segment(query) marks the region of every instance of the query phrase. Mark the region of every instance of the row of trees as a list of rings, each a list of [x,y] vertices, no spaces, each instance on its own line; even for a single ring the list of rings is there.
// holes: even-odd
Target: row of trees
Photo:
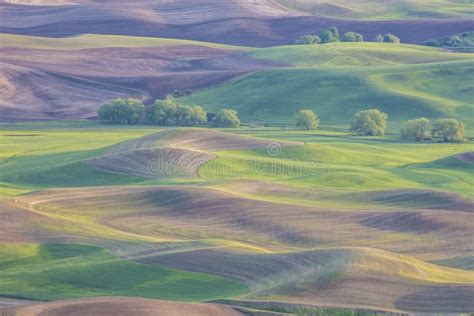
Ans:
[[[407,121],[404,126],[400,131],[401,138],[406,140],[419,141],[431,140],[433,138],[439,138],[446,142],[462,142],[465,138],[465,131],[464,124],[460,121],[453,119],[440,119],[431,124],[430,119],[425,118],[416,119]]]
[[[307,45],[322,44],[338,42],[363,42],[364,40],[363,35],[355,32],[346,32],[341,36],[338,29],[335,27],[330,27],[330,28],[322,32],[318,35],[306,35],[302,36],[297,40],[295,42],[296,45]],[[384,34],[386,35],[378,34],[374,39],[375,42],[400,43],[400,39],[396,36],[392,34]]]
[[[452,119],[440,119],[431,124],[430,120],[426,118],[421,118],[407,121],[404,126],[400,131],[401,138],[406,140],[415,141],[419,141],[430,140],[434,138],[440,139],[446,142],[460,142],[464,140],[464,124],[458,120]],[[357,112],[353,117],[351,124],[351,130],[359,135],[370,136],[382,136],[386,133],[388,115],[377,109],[370,109]],[[320,121],[316,114],[311,110],[305,109],[298,112],[295,116],[296,126],[303,129],[312,130],[316,129],[319,125]]]
[[[201,106],[180,104],[174,99],[157,100],[151,105],[146,108],[141,101],[134,99],[117,99],[102,105],[98,111],[98,115],[101,122],[111,124],[133,124],[144,123],[163,126],[196,126],[202,124],[208,123],[208,116]],[[217,113],[210,123],[214,126],[219,127],[238,127],[240,123],[236,110],[224,109]]]

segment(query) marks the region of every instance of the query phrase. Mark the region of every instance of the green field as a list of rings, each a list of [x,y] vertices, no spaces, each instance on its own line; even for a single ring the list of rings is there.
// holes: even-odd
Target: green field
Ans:
[[[209,275],[134,263],[129,261],[120,259],[100,247],[74,244],[19,244],[15,245],[1,244],[0,249],[0,277],[2,281],[0,285],[0,292],[4,295],[13,297],[40,300],[53,300],[97,296],[134,296],[175,300],[200,301],[228,297],[245,292],[245,287],[220,277]]]
[[[408,19],[439,18],[468,18],[473,12],[472,4],[468,1],[445,0],[425,1],[421,0],[385,1],[375,1],[377,0],[365,1],[335,0],[328,1],[326,0],[321,1],[303,0],[279,0],[280,3],[297,11],[307,12],[312,14],[340,18],[349,18],[375,20]]]
[[[360,137],[347,132],[323,130],[314,131],[274,128],[242,128],[221,132],[204,129],[161,129],[148,126],[108,126],[86,121],[25,124],[2,124],[0,144],[4,150],[0,167],[1,212],[6,212],[3,230],[0,234],[0,295],[12,298],[47,300],[101,296],[132,296],[184,301],[233,300],[249,300],[286,303],[280,310],[299,310],[292,303],[337,306],[330,285],[336,282],[349,289],[341,296],[359,303],[357,286],[368,286],[367,276],[371,275],[376,285],[367,290],[371,299],[368,309],[393,309],[393,302],[424,285],[445,291],[444,286],[469,287],[473,279],[472,257],[468,256],[470,215],[463,208],[472,206],[473,164],[456,159],[456,154],[474,151],[473,144],[415,143],[401,141],[394,135],[379,137]],[[168,141],[187,145],[192,144],[187,150],[205,152],[215,147],[214,158],[200,165],[197,177],[180,176],[149,179],[98,170],[84,161],[122,146],[138,154],[148,148],[160,147]],[[226,150],[232,141],[244,144],[262,144],[257,148]],[[387,296],[384,291],[393,291],[384,281],[389,279],[402,289]],[[268,140],[282,145],[273,153],[266,148]],[[312,302],[316,288],[321,301]],[[395,310],[410,309],[398,302]],[[468,292],[460,292],[460,299],[463,303]],[[439,232],[433,231],[432,225],[442,225]],[[175,156],[175,164],[180,165],[181,156]],[[349,309],[360,306],[355,303],[345,307]],[[194,139],[198,134],[209,139]],[[421,300],[421,304],[429,304],[430,300]]]
[[[376,44],[371,43],[355,44],[341,44],[281,47],[250,51],[251,56],[294,66],[260,71],[249,74],[218,86],[201,91],[182,99],[186,102],[205,105],[206,110],[213,112],[226,107],[235,108],[245,120],[261,123],[278,123],[289,124],[293,123],[290,118],[301,108],[313,109],[321,119],[321,124],[348,128],[352,115],[361,109],[378,108],[389,115],[389,131],[397,132],[403,122],[410,118],[426,117],[434,119],[448,117],[463,119],[470,135],[473,131],[474,123],[470,114],[474,111],[472,103],[474,96],[472,87],[474,83],[473,72],[474,63],[471,55],[447,53],[436,49],[402,45]]]

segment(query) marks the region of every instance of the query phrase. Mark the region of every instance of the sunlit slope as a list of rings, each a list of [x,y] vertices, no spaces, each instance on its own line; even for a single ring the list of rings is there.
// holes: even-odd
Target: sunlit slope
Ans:
[[[266,181],[276,181],[282,185],[296,186],[300,189],[316,189],[349,190],[359,192],[412,189],[429,190],[444,190],[472,198],[472,183],[470,179],[473,175],[471,163],[455,158],[458,153],[470,152],[474,147],[470,144],[459,144],[455,146],[448,144],[415,144],[399,142],[396,136],[383,139],[362,138],[345,133],[317,132],[307,132],[304,137],[300,134],[299,139],[304,140],[306,145],[283,148],[276,156],[271,156],[263,150],[243,151],[223,151],[217,153],[217,159],[211,160],[202,166],[199,172],[202,178],[216,181],[227,180],[248,179]],[[282,131],[269,133],[255,131],[249,133],[263,137],[281,137],[286,140],[292,140],[296,132]],[[353,195],[347,198],[349,205],[358,201],[364,205],[369,199]],[[346,200],[329,193],[327,197],[334,200],[336,206]],[[324,194],[309,199],[322,202],[326,199],[319,200]],[[441,199],[435,199],[439,205],[446,204]],[[404,201],[399,203],[408,203],[410,198]],[[301,195],[299,199],[305,200]],[[421,201],[419,196],[416,200]]]
[[[326,67],[365,66],[379,66],[394,65],[417,64],[461,60],[473,60],[474,58],[471,54],[454,53],[439,49],[430,47],[404,44],[397,45],[382,43],[365,42],[363,43],[337,43],[321,45],[304,45],[280,46],[268,48],[252,49],[248,55],[258,59],[262,59],[298,67]]]
[[[259,71],[230,81],[226,83],[194,94],[184,100],[192,103],[205,104],[208,111],[215,112],[222,108],[231,107],[237,109],[245,120],[272,123],[292,123],[291,117],[301,108],[315,109],[323,125],[349,126],[352,115],[359,110],[376,107],[389,114],[389,130],[396,131],[404,120],[417,117],[439,118],[444,117],[460,118],[465,122],[470,134],[474,125],[471,113],[473,109],[472,101],[474,94],[472,87],[474,80],[474,61],[470,55],[446,53],[436,50],[406,46],[390,46],[386,44],[356,44],[354,51],[350,49],[351,45],[342,44],[307,47],[283,47],[251,52],[254,56],[297,66],[289,68]]]
[[[343,18],[387,20],[396,19],[422,19],[439,18],[443,19],[450,18],[469,18],[470,14],[474,13],[472,6],[469,1],[441,0],[434,1],[412,0],[404,0],[400,1],[386,0],[381,1],[371,0],[360,0],[356,1],[344,0],[319,1],[311,0],[278,0],[278,2],[294,10],[316,15]]]
[[[191,301],[199,301],[243,293],[246,290],[244,286],[221,277],[135,263],[120,259],[102,248],[93,246],[74,244],[0,244],[0,273],[2,281],[0,285],[0,292],[4,295],[28,299],[49,300],[84,297],[117,295],[122,296],[133,296]]]
[[[166,38],[131,36],[112,35],[90,34],[84,34],[76,36],[60,38],[54,38],[31,36],[12,34],[0,34],[0,47],[11,47],[37,49],[71,50],[113,47],[138,48],[141,47],[153,47],[171,45],[194,45],[220,49],[243,49],[242,47],[197,41]]]

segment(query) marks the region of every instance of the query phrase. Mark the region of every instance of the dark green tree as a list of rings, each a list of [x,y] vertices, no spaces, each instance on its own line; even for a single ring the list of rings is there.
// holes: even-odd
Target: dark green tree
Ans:
[[[295,41],[295,45],[309,45],[320,44],[321,42],[321,40],[319,36],[315,35],[303,35],[305,36],[301,36],[299,39]]]
[[[145,108],[142,102],[138,100],[130,98],[131,99],[116,99],[104,104],[99,108],[98,113],[99,118],[101,122],[105,123],[114,124],[137,124],[140,120],[145,109]]]
[[[220,111],[219,111],[212,121],[213,125],[217,127],[234,128],[240,126],[240,120],[236,111],[231,109],[224,109]]]
[[[330,43],[339,42],[339,33],[337,28],[336,27],[332,27],[327,30],[321,33],[319,37],[320,37],[322,45],[323,44]]]
[[[387,34],[383,36],[383,42],[388,43],[396,43],[396,44],[400,43],[400,38],[392,34]]]
[[[342,37],[341,41],[344,42],[363,42],[364,40],[363,35],[358,33],[352,32],[346,32]]]

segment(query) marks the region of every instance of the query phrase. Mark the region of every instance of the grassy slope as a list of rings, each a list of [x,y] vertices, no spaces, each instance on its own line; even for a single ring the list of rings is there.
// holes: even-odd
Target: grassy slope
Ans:
[[[97,185],[117,185],[143,182],[143,179],[99,172],[85,165],[82,161],[87,158],[96,156],[105,150],[108,146],[145,135],[156,130],[151,127],[134,127],[127,129],[119,128],[119,132],[113,127],[108,126],[109,130],[103,130],[103,126],[90,127],[88,123],[83,131],[82,128],[70,130],[43,129],[41,124],[33,131],[23,131],[23,125],[16,126],[21,130],[13,130],[0,132],[0,145],[2,149],[0,167],[0,195],[9,195],[42,188]]]
[[[304,140],[307,145],[283,148],[280,155],[276,157],[269,156],[264,150],[220,152],[217,159],[210,161],[200,169],[200,175],[205,178],[214,180],[233,179],[248,179],[274,181],[286,185],[308,188],[324,188],[328,189],[362,191],[409,188],[445,190],[472,197],[472,169],[470,165],[453,158],[441,166],[437,161],[446,157],[450,157],[460,152],[474,151],[473,144],[417,144],[400,142],[394,137],[377,138],[373,139],[356,137],[343,133],[319,132],[309,132],[302,134],[298,132],[284,131],[268,133],[264,131],[251,133],[256,136],[292,140]],[[337,195],[332,197],[336,205],[345,202]],[[348,196],[348,205],[354,204],[353,196]]]
[[[30,36],[7,34],[0,34],[0,47],[14,47],[36,49],[47,49],[70,50],[98,48],[113,47],[148,47],[168,45],[196,45],[219,49],[230,49],[228,50],[244,49],[243,47],[205,42],[186,40],[164,38],[142,37],[111,35],[86,34],[77,36],[62,38],[53,38]]]
[[[0,245],[0,294],[16,297],[41,300],[51,300],[95,296],[134,296],[174,300],[197,301],[222,298],[239,294],[245,291],[245,287],[224,278],[207,274],[190,272],[150,265],[139,264],[117,258],[109,252],[101,248],[93,246],[69,244],[50,244],[46,245],[30,244]]]
[[[280,3],[292,9],[317,15],[341,18],[370,19],[380,20],[403,19],[436,18],[469,18],[473,11],[472,4],[468,1],[439,0],[433,1],[415,0],[393,1],[378,1],[374,0],[370,1],[334,0],[328,1],[294,0],[279,0]]]
[[[234,194],[241,194],[237,188],[228,186],[223,181],[247,179],[263,180],[284,184],[294,188],[322,188],[329,192],[319,205],[327,207],[374,207],[370,202],[354,200],[354,196],[337,194],[371,190],[407,188],[443,189],[472,197],[472,171],[469,165],[450,158],[457,153],[474,150],[472,144],[415,144],[401,142],[391,136],[376,138],[357,137],[341,132],[312,132],[272,129],[241,129],[233,132],[277,140],[305,141],[305,146],[284,147],[279,156],[269,157],[265,150],[219,152],[219,159],[210,162],[201,169],[201,175],[223,190],[227,189]],[[101,248],[81,245],[51,245],[47,246],[19,244],[0,246],[0,278],[7,281],[0,284],[0,293],[31,298],[44,299],[105,295],[124,295],[185,300],[204,300],[236,296],[246,291],[243,287],[223,278],[148,265],[142,265],[119,259]],[[75,123],[76,127],[66,131],[60,123],[39,123],[34,130],[26,126],[5,125],[11,128],[1,133],[2,147],[11,158],[0,167],[8,186],[22,189],[2,194],[14,194],[46,187],[95,185],[97,180],[106,177],[103,183],[109,185],[134,184],[150,184],[139,179],[121,178],[92,170],[76,172],[67,164],[96,154],[113,144],[141,136],[156,130],[148,127],[107,127],[107,131],[95,125]],[[472,272],[448,270],[405,256],[371,250],[365,257],[369,261],[358,261],[356,268],[379,275],[380,264],[388,263],[395,267],[396,277],[416,283],[420,281],[435,284],[464,283],[465,277],[472,278]],[[55,218],[69,219],[71,228],[66,224],[54,228],[79,235],[89,234],[120,243],[130,240],[126,233],[116,234],[99,225],[92,225],[87,216],[100,214],[117,214],[112,204],[109,208],[84,208],[80,213],[75,209],[83,204],[75,203],[70,213],[63,207],[60,212],[41,210]],[[429,240],[430,235],[384,232],[383,239],[371,240],[375,244],[395,243],[399,240]],[[248,170],[241,174],[220,174],[218,166],[225,164],[241,167],[261,156],[259,172]],[[143,197],[129,199],[125,196],[112,200],[125,207],[131,202],[133,212],[154,209],[147,206],[140,208]],[[221,240],[215,240],[216,246],[248,252],[249,248],[238,249],[227,232]],[[253,198],[293,204],[299,204],[284,194],[278,194],[269,198],[257,196]],[[190,226],[180,227],[175,223],[168,228],[173,233],[188,232]],[[140,237],[134,242],[139,243],[153,242],[159,248],[160,239]],[[290,283],[287,299],[291,300],[293,288]],[[20,134],[42,134],[38,136],[5,136]],[[455,266],[460,263],[454,258],[448,265]],[[383,261],[379,264],[369,258],[375,257]],[[134,225],[130,217],[124,223]],[[298,290],[304,293],[305,289],[297,284]],[[302,164],[304,169],[292,169]],[[158,229],[151,224],[151,232]],[[84,227],[80,233],[74,228]],[[202,239],[209,232],[204,229]],[[274,172],[274,166],[283,166]],[[399,204],[410,209],[412,205]],[[219,224],[212,232],[217,233]],[[305,201],[314,206],[314,201]],[[49,179],[54,174],[54,182]],[[43,201],[48,206],[48,198]]]
[[[472,116],[473,107],[471,101],[474,96],[472,91],[474,62],[472,55],[447,53],[435,49],[413,46],[364,43],[365,44],[336,44],[305,47],[299,46],[270,48],[253,51],[249,53],[256,57],[293,65],[295,67],[260,71],[232,80],[222,85],[198,92],[182,100],[192,103],[204,104],[207,110],[215,112],[221,108],[230,107],[237,109],[243,118],[251,121],[289,123],[289,119],[299,108],[309,108],[315,110],[322,120],[322,124],[347,127],[353,114],[358,110],[377,107],[389,114],[390,131],[397,131],[403,121],[410,118],[425,116],[431,118],[449,117],[462,118],[471,134],[474,127]]]

